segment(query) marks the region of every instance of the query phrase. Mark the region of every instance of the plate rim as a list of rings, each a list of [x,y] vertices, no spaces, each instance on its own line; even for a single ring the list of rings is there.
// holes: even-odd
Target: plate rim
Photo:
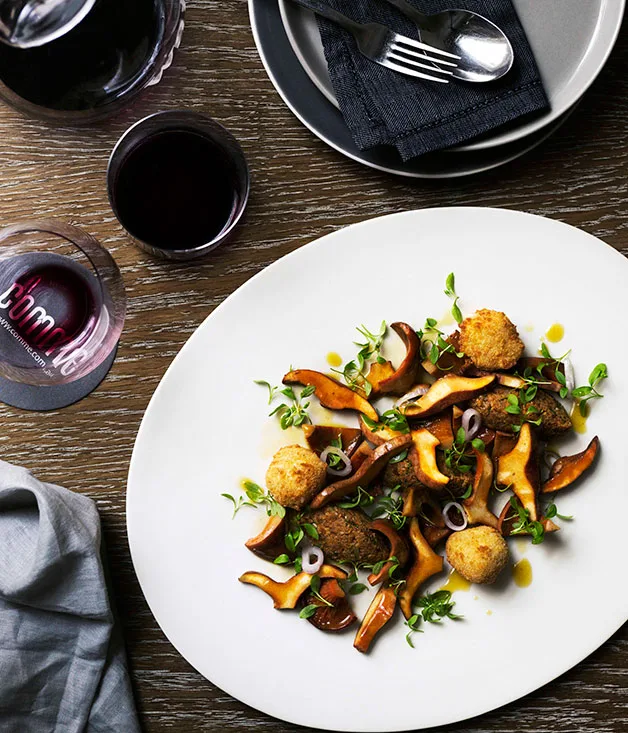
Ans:
[[[321,241],[340,235],[348,229],[358,229],[376,221],[393,217],[404,217],[444,210],[450,215],[455,212],[482,211],[500,215],[522,217],[542,220],[551,226],[574,229],[594,243],[611,251],[626,265],[626,257],[614,247],[598,237],[560,220],[511,209],[496,207],[458,206],[454,207],[434,207],[407,211],[372,217],[336,230],[313,240],[280,258],[258,272],[232,293],[207,316],[186,341],[168,368],[152,396],[144,415],[135,441],[129,467],[126,498],[126,524],[131,560],[142,592],[149,607],[162,631],[178,652],[203,676],[192,655],[184,654],[169,632],[164,629],[153,604],[145,594],[142,579],[143,571],[138,565],[134,539],[135,531],[133,527],[134,509],[129,508],[131,501],[131,487],[136,469],[138,445],[156,403],[180,360],[193,340],[197,340],[215,314],[242,290],[249,287],[268,270],[275,267],[285,259],[297,257],[301,250],[318,246]],[[587,645],[583,654],[581,650],[572,655],[558,673],[542,677],[542,681],[525,686],[523,692],[505,695],[497,704],[453,720],[434,723],[421,730],[429,730],[445,725],[459,723],[482,716],[521,699],[532,692],[543,688],[582,662],[609,640],[628,620],[628,608],[620,610],[618,605],[613,623],[608,624],[602,635],[604,639],[593,641]],[[282,715],[275,710],[258,706],[230,689],[211,682],[234,698],[266,714],[294,724],[312,726],[313,722]],[[350,732],[355,731],[374,731],[372,727],[330,727],[322,726],[322,730]],[[386,727],[386,733],[409,730],[406,725]]]
[[[622,24],[626,6],[626,0],[620,0],[616,3],[611,0],[601,0],[597,22],[581,63],[589,53],[595,39],[599,35],[601,24],[609,13],[617,12],[607,45],[597,64],[592,67],[588,80],[581,89],[567,96],[560,109],[555,109],[551,102],[549,111],[535,119],[504,132],[486,136],[480,141],[460,144],[448,149],[448,152],[474,152],[487,151],[500,146],[518,142],[550,125],[573,106],[588,90],[596,80],[606,64],[616,44]],[[339,109],[336,99],[330,99],[329,92],[311,68],[299,46],[290,25],[287,21],[288,15],[287,6],[293,0],[277,0],[285,32],[295,55],[311,82],[334,108]],[[299,11],[312,13],[314,12],[300,6]],[[611,29],[609,18],[609,30]]]

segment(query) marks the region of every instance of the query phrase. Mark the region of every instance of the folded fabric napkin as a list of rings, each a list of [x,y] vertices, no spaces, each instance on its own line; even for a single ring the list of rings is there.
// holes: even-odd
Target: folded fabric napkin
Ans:
[[[109,602],[100,552],[101,547],[100,522],[94,502],[88,498],[37,480],[26,470],[0,461],[0,730],[4,733],[140,733],[122,644]]]
[[[454,80],[447,85],[408,77],[373,63],[360,54],[351,34],[326,19],[319,17],[319,27],[332,82],[342,113],[358,147],[363,150],[380,145],[391,145],[396,147],[404,161],[425,153],[459,144],[522,117],[547,109],[549,105],[532,52],[511,0],[410,0],[423,14],[431,14],[453,7],[477,12],[494,22],[505,32],[513,47],[515,56],[514,66],[506,76],[494,82],[474,84]],[[295,0],[303,6],[315,10],[320,3],[329,6],[360,22],[379,22],[404,35],[418,40],[417,26],[385,0]]]

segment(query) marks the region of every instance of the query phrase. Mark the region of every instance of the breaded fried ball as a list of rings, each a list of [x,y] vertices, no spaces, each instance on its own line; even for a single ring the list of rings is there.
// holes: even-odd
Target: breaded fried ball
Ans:
[[[476,367],[490,371],[497,370],[506,370],[512,368],[521,357],[524,350],[524,345],[518,334],[517,329],[504,313],[486,309],[481,309],[473,316],[465,319],[460,326],[460,348],[472,361]]]
[[[502,536],[496,529],[485,526],[478,526],[453,533],[448,539],[446,545],[447,560],[458,573],[472,583],[487,584],[493,583],[507,564],[509,556],[508,545]]]
[[[284,507],[299,510],[306,506],[324,486],[327,468],[326,464],[310,449],[297,445],[291,445],[280,449],[274,456],[266,474],[266,485],[273,498]]]

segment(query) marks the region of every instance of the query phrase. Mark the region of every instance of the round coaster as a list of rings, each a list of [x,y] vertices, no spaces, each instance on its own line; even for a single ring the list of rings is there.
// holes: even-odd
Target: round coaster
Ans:
[[[36,386],[13,382],[5,378],[0,377],[0,402],[23,410],[34,411],[50,411],[60,409],[71,405],[83,399],[97,388],[109,372],[117,354],[117,344],[110,356],[93,372],[84,378],[64,385],[46,386]]]

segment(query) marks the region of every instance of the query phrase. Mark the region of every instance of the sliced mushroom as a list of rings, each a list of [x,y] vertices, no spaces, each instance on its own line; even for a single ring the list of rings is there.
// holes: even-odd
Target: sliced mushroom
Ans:
[[[542,493],[550,493],[564,488],[574,483],[584,472],[590,468],[594,461],[599,449],[599,441],[598,436],[594,437],[585,450],[575,455],[562,457],[555,462],[552,467],[549,478],[544,484],[542,488]]]
[[[525,422],[521,427],[516,445],[510,452],[499,457],[498,462],[497,482],[502,486],[511,488],[524,508],[529,512],[530,521],[538,521],[537,496],[540,486],[540,476],[538,464],[536,457],[536,441],[529,424]]]
[[[503,386],[516,389],[520,389],[526,386],[526,382],[521,378],[517,376],[509,374],[501,373],[496,373],[495,375],[498,383]]]
[[[264,559],[273,560],[279,555],[285,552],[284,538],[285,534],[285,518],[274,515],[270,517],[262,531],[257,535],[246,542],[245,546],[253,552]]]
[[[403,516],[410,517],[418,516],[421,511],[422,507],[426,500],[426,489],[419,486],[409,486],[403,490],[403,507],[402,512]]]
[[[406,582],[399,594],[399,605],[407,620],[412,616],[412,602],[421,585],[429,578],[443,569],[443,558],[434,551],[421,532],[418,519],[414,518],[410,521],[409,537],[415,552],[415,559],[406,578]]]
[[[441,472],[438,467],[436,457],[436,447],[441,443],[428,429],[422,428],[417,430],[411,431],[413,446],[408,456],[413,466],[416,475],[419,481],[430,489],[437,490],[443,489],[448,483],[450,479]]]
[[[346,386],[322,373],[311,370],[294,370],[284,376],[283,383],[288,385],[297,384],[314,387],[316,395],[322,406],[334,410],[350,409],[363,413],[372,420],[377,421],[378,417],[377,413],[367,400]]]
[[[488,508],[488,498],[493,482],[494,469],[492,460],[485,452],[474,449],[476,460],[476,468],[473,487],[473,492],[469,498],[463,501],[463,505],[469,524],[481,524],[495,528],[499,527],[499,519]]]
[[[508,500],[503,508],[499,517],[499,523],[497,528],[503,536],[510,536],[512,533],[512,528],[518,517],[517,513],[512,508]],[[541,517],[540,521],[546,533],[556,532],[561,528],[550,519]],[[528,535],[528,532],[518,532],[517,535]]]
[[[457,435],[458,431],[462,425],[462,417],[465,411],[456,405],[454,405],[452,409],[452,431],[455,437]]]
[[[351,456],[352,474],[356,473],[364,463],[372,457],[374,450],[366,441],[363,441]]]
[[[392,363],[390,360],[382,362],[376,361],[372,363],[366,378],[371,386],[371,395],[377,396],[383,393],[380,390],[380,385],[393,375],[396,372]]]
[[[349,455],[354,451],[362,440],[362,434],[360,429],[341,426],[315,425],[306,425],[302,426],[304,435],[309,447],[318,455],[340,437],[342,445],[342,450]]]
[[[255,585],[269,595],[273,600],[275,609],[294,609],[300,597],[310,586],[312,576],[303,571],[284,582],[277,582],[266,575],[258,572],[246,572],[239,578],[240,582]],[[346,579],[347,574],[337,567],[329,565],[323,565],[317,574],[322,579],[329,578]]]
[[[336,579],[331,578],[322,581],[320,586],[319,595],[332,605],[321,605],[308,620],[313,625],[320,630],[328,632],[336,632],[344,630],[353,624],[357,619],[349,604],[344,591]],[[305,593],[300,603],[304,606],[321,602],[314,595]]]
[[[382,395],[387,394],[402,395],[414,384],[420,363],[420,340],[414,329],[406,323],[400,322],[391,323],[391,327],[402,340],[406,348],[406,354],[401,364],[392,374],[382,364],[375,374],[372,366],[367,379],[373,385],[373,395]]]
[[[358,486],[365,488],[370,484],[383,469],[390,459],[402,452],[412,444],[412,435],[401,435],[377,447],[352,476],[329,485],[320,492],[311,503],[311,509],[321,508],[332,501],[336,501],[356,491]]]
[[[452,428],[452,415],[448,412],[437,416],[429,420],[421,426],[428,431],[439,440],[440,446],[443,450],[450,449],[454,442],[454,434]]]
[[[517,436],[500,431],[495,431],[495,436],[493,446],[492,456],[495,460],[513,450],[517,442]]]
[[[380,584],[386,579],[391,568],[396,564],[403,567],[407,562],[409,553],[407,544],[405,540],[395,529],[391,522],[385,519],[377,519],[370,523],[369,528],[382,534],[386,537],[390,544],[390,549],[389,558],[396,558],[396,561],[392,560],[387,561],[378,573],[371,573],[368,577],[368,581],[372,586]]]
[[[360,415],[360,423],[362,434],[368,441],[377,446],[381,445],[386,442],[403,435],[401,432],[393,430],[381,423],[379,423],[374,427],[369,427],[364,419]]]
[[[415,400],[424,395],[429,391],[431,384],[417,383],[411,387],[408,391],[395,402],[394,405],[398,410],[404,403]]]
[[[408,417],[419,418],[425,418],[440,412],[456,403],[464,402],[473,398],[485,391],[495,380],[495,375],[490,375],[476,378],[453,375],[448,375],[437,380],[426,394],[415,402],[409,402],[402,405],[400,411]]]
[[[396,607],[397,597],[393,589],[389,587],[385,587],[380,589],[373,599],[363,619],[354,641],[354,647],[359,651],[365,653],[369,650],[376,634],[389,622],[393,615]]]
[[[448,538],[451,534],[453,530],[447,527],[437,527],[430,525],[426,525],[422,531],[424,536],[430,547],[434,548],[443,540]]]

